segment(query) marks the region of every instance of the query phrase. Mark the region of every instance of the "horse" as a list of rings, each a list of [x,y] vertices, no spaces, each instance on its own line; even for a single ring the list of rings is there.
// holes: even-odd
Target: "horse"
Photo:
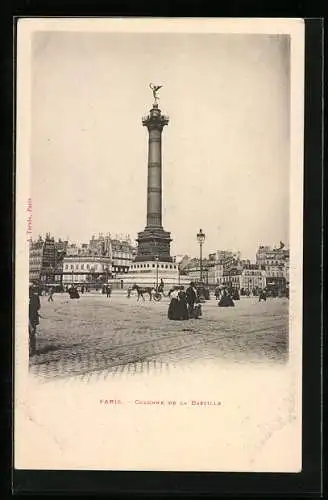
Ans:
[[[149,294],[149,298],[150,302],[152,299],[152,295],[154,288],[152,287],[141,287],[136,284],[134,284],[131,289],[131,291],[134,290],[138,291],[137,292],[137,300],[138,302],[141,296],[144,301],[145,299],[143,295],[144,293]]]

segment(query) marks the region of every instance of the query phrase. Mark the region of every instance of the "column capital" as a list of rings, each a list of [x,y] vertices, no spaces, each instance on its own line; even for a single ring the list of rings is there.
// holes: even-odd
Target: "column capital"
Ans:
[[[142,118],[142,122],[143,126],[145,126],[149,129],[155,128],[156,129],[162,130],[165,125],[168,125],[169,121],[169,117],[161,114],[161,110],[157,108],[152,108],[149,113],[149,114],[145,116]]]

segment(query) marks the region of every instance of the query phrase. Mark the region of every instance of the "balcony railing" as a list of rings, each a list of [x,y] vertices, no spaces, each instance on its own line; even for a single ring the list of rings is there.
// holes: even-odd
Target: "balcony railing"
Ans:
[[[167,115],[153,115],[149,114],[142,117],[142,124],[144,125],[149,122],[156,121],[161,121],[163,124],[167,124],[170,120],[169,116]]]

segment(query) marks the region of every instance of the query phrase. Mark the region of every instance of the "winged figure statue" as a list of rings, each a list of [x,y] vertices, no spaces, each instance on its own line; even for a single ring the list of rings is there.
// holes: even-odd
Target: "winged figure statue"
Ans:
[[[150,83],[149,86],[153,92],[153,96],[156,103],[158,99],[159,99],[157,93],[158,92],[161,87],[162,89],[162,85],[155,85],[152,83]]]

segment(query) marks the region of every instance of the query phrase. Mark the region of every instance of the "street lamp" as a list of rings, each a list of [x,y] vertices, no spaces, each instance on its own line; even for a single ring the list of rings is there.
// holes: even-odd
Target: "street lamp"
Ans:
[[[156,293],[158,290],[158,266],[159,256],[157,255],[155,256],[156,266]]]
[[[204,233],[201,228],[197,234],[197,239],[199,243],[200,247],[200,282],[202,283],[203,276],[202,261],[202,246],[205,240],[205,233]]]

